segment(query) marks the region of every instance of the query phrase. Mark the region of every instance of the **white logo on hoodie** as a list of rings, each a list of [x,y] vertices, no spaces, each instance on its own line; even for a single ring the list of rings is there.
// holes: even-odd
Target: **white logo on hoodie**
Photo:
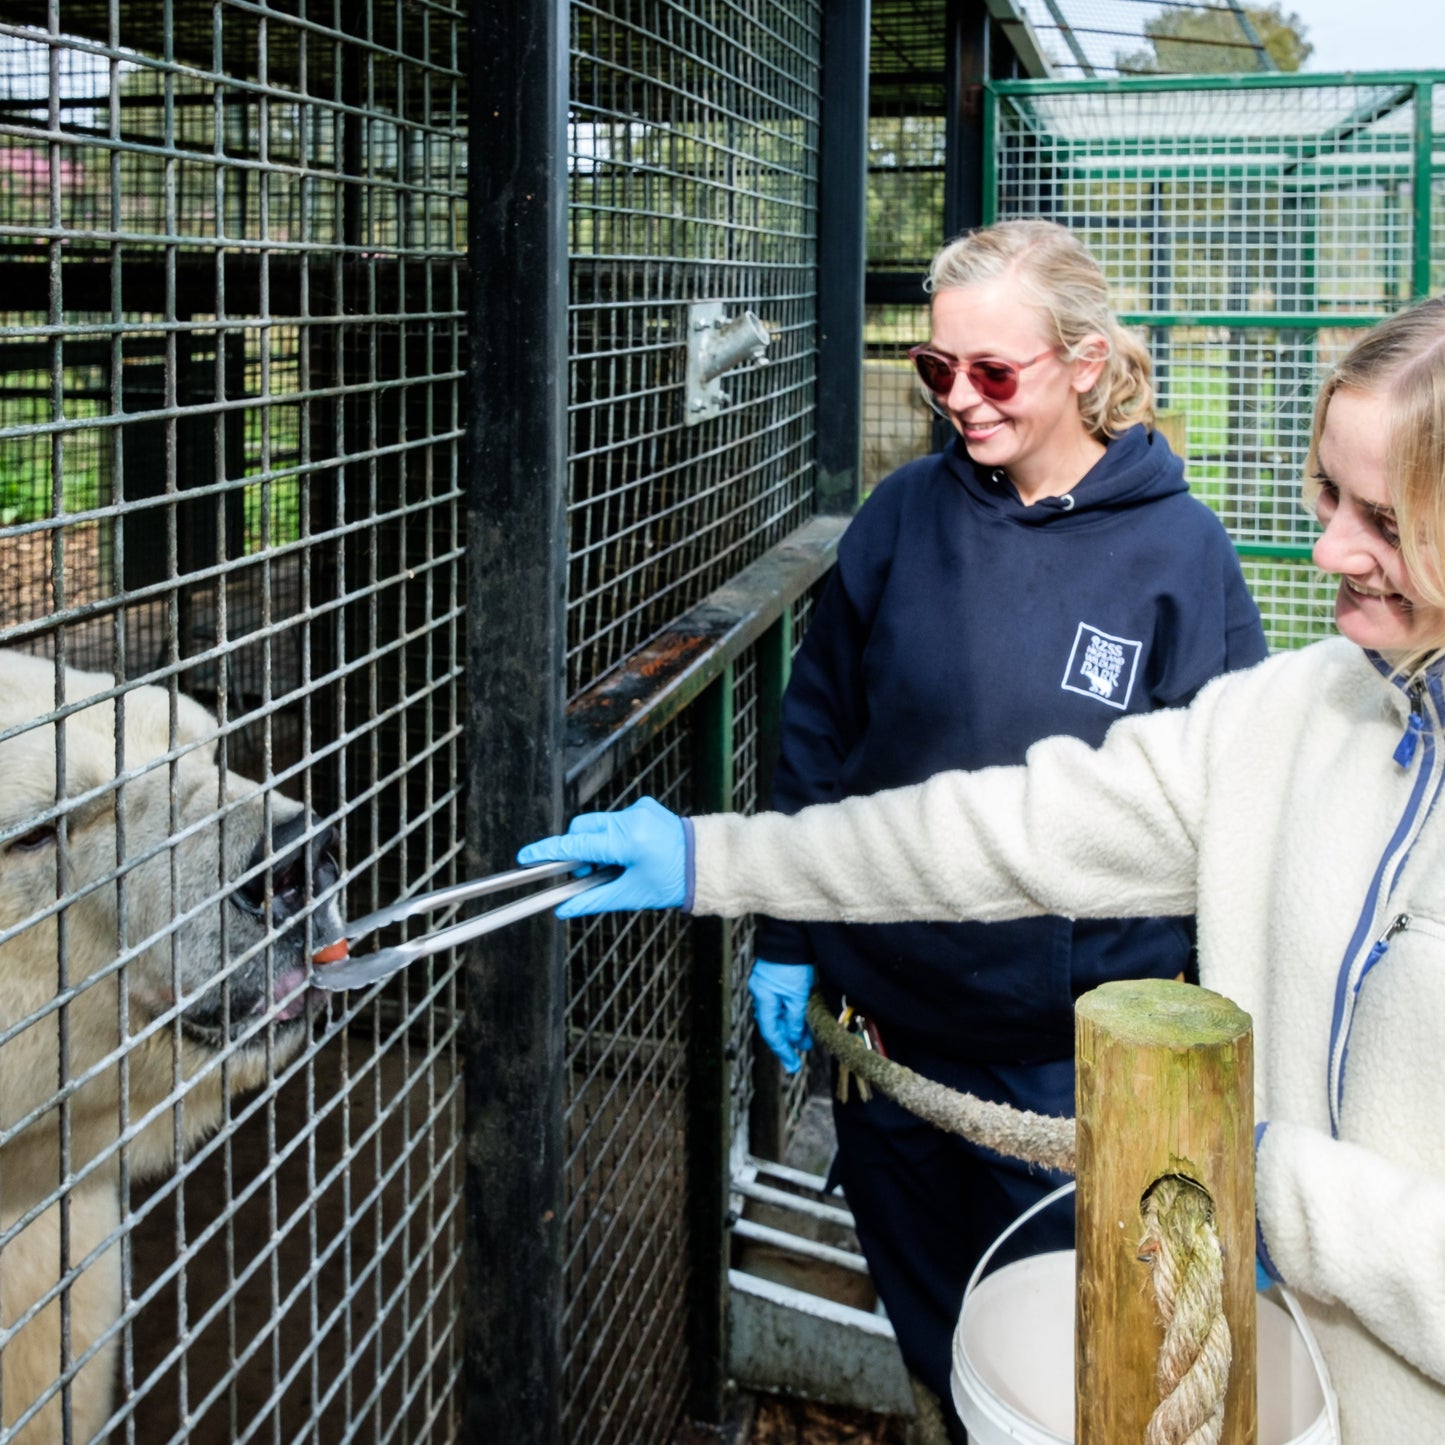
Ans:
[[[1078,626],[1074,643],[1061,685],[1063,689],[1096,699],[1106,705],[1122,711],[1127,708],[1135,680],[1141,649],[1140,641],[1120,638],[1081,622]]]

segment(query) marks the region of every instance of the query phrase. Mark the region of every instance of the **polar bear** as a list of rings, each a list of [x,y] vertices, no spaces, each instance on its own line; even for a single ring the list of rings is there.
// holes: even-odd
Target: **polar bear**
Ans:
[[[215,718],[200,705],[155,686],[119,690],[109,674],[62,670],[49,660],[0,649],[0,1389],[5,1427],[21,1422],[16,1445],[58,1441],[67,1404],[77,1443],[100,1435],[111,1412],[121,1293],[119,1181],[122,1153],[131,1180],[155,1175],[220,1121],[225,1093],[252,1087],[301,1047],[309,1031],[305,913],[310,911],[313,946],[341,935],[329,829],[319,830],[302,806],[218,766]]]

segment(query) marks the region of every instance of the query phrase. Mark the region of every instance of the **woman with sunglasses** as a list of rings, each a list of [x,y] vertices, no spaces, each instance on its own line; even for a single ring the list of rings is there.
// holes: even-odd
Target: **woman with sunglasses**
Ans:
[[[624,812],[579,817],[568,835],[523,849],[525,861],[559,858],[627,865],[620,879],[580,896],[567,913],[666,905],[731,916],[765,909],[796,918],[1005,920],[1052,910],[1084,918],[1196,910],[1200,981],[1248,1010],[1255,1022],[1257,1243],[1261,1267],[1295,1288],[1313,1325],[1338,1391],[1343,1445],[1445,1440],[1445,777],[1445,298],[1397,314],[1359,339],[1332,373],[1317,403],[1303,489],[1321,524],[1314,563],[1340,579],[1334,614],[1340,635],[1210,684],[1190,707],[1121,720],[1097,749],[1061,736],[1034,745],[1024,766],[942,774],[925,783],[790,816],[675,818],[650,799]]]
[[[1020,220],[979,231],[945,246],[931,265],[931,343],[910,353],[930,402],[958,433],[948,450],[906,465],[876,488],[843,538],[837,567],[797,656],[787,694],[772,805],[783,811],[919,781],[940,770],[1017,762],[1037,738],[1066,732],[1096,744],[1119,715],[1184,704],[1218,672],[1258,662],[1266,652],[1259,618],[1222,525],[1187,489],[1181,464],[1154,430],[1148,355],[1114,321],[1100,269],[1069,231],[1049,222]],[[1189,967],[1192,932],[1185,918],[1079,923],[1057,917],[1000,924],[800,925],[760,919],[750,985],[761,1035],[791,1072],[807,1042],[803,1011],[815,974],[831,1004],[852,1006],[890,1055],[944,1084],[1044,1113],[1073,1112],[1072,1000],[1105,977],[1178,975]],[[853,1098],[834,1107],[839,1147],[835,1172],[857,1221],[858,1235],[911,1370],[946,1400],[950,1335],[971,1267],[1008,1221],[1052,1186],[1047,1178],[944,1135],[883,1098]],[[1036,1249],[1070,1236],[1066,1210],[1031,1232]]]

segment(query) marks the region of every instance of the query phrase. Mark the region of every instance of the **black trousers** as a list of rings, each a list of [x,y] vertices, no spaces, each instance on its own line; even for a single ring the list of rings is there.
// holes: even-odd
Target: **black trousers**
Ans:
[[[1068,1177],[984,1151],[913,1116],[876,1092],[864,1103],[853,1086],[847,1104],[833,1103],[839,1150],[832,1171],[855,1218],[860,1244],[910,1371],[939,1396],[949,1417],[954,1415],[950,1387],[952,1340],[969,1275],[987,1248],[1015,1218]],[[1042,1212],[1008,1240],[989,1266],[1046,1251],[1074,1247],[1073,1197],[1066,1197]],[[1047,1112],[1072,1113],[1072,1063],[1038,1065],[1046,1073],[1030,1080],[1028,1107],[1038,1109],[1050,1100],[1067,1105]],[[971,1090],[994,1098],[1013,1089],[990,1088],[986,1077],[977,1077]],[[952,1087],[969,1087],[969,1081],[955,1074]],[[953,1416],[956,1438],[963,1439],[961,1427]]]

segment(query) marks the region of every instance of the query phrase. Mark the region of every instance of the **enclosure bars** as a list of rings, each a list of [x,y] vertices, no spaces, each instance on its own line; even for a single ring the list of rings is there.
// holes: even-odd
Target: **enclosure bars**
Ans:
[[[707,756],[698,770],[710,783],[690,806],[725,805],[732,744],[726,699],[739,658],[772,657],[760,731],[774,731],[789,609],[829,568],[844,516],[823,516],[805,525],[660,631],[637,654],[576,696],[566,718],[565,796],[562,785],[563,596],[567,579],[565,399],[557,390],[566,372],[567,5],[536,0],[522,9],[472,6],[474,114],[471,143],[472,353],[471,371],[469,859],[478,871],[494,867],[519,839],[549,830],[597,796],[672,725],[687,724]],[[559,1340],[563,1203],[559,930],[546,926],[475,948],[468,961],[468,1438],[550,1443],[560,1437],[558,1377],[569,1341]],[[841,287],[810,352],[818,472],[832,480],[826,505],[844,514],[857,502],[859,319],[856,315],[864,215],[861,149],[866,7],[828,0],[821,8],[826,55],[851,54],[832,93],[845,116],[827,125],[831,217],[804,285],[819,296]],[[687,1145],[691,1217],[676,1228],[688,1238],[694,1326],[684,1370],[693,1384],[694,1410],[714,1412],[721,1381],[730,1060],[718,1029],[719,987],[736,967],[721,935],[688,939],[700,961],[689,980],[694,1022],[706,1012],[707,1029],[695,1032]],[[855,146],[853,185],[845,191],[849,146]]]
[[[470,8],[469,246],[471,275],[469,364],[467,870],[475,876],[506,866],[519,841],[553,831],[562,821],[566,433],[565,429],[567,0],[522,0],[505,6],[474,0]],[[466,1393],[463,1439],[553,1445],[559,1439],[562,1176],[561,930],[547,917],[472,944],[466,960]]]
[[[759,666],[759,754],[770,736],[774,740],[791,641],[790,608],[831,566],[847,518],[821,515],[737,576],[722,591],[682,616],[623,669],[614,672],[574,702],[570,712],[566,775],[567,812],[585,810],[630,760],[682,719],[693,728],[699,785],[692,807],[701,813],[734,807],[734,664],[753,651]],[[730,1041],[729,979],[735,966],[737,925],[713,918],[690,922],[693,971],[692,1056],[689,1062],[689,1177],[691,1412],[698,1419],[718,1419],[723,1406],[730,1143],[743,1121],[730,1117],[729,1075],[741,1063]]]
[[[1257,186],[1273,165],[1277,178],[1323,158],[1337,162],[1339,176],[1378,184],[1387,169],[1404,170],[1409,176],[1408,263],[1401,267],[1394,306],[1424,299],[1432,293],[1433,192],[1438,173],[1434,164],[1434,101],[1440,73],[1390,72],[1327,75],[1270,73],[1214,77],[1138,77],[1100,81],[1007,81],[990,83],[986,117],[985,223],[1036,210],[1070,225],[1110,223],[1068,193],[1068,184],[1084,173],[1074,162],[1083,158],[1091,185],[1118,184],[1152,160],[1161,175],[1206,177],[1218,184],[1229,173],[1242,187]],[[1346,115],[1297,157],[1259,158],[1231,132],[1220,142],[1220,157],[1171,149],[1168,136],[1148,152],[1149,136],[1089,138],[1070,152],[1070,164],[1050,170],[1033,205],[1018,210],[1005,197],[1006,170],[1018,160],[1008,150],[1001,123],[1001,111],[1013,101],[1026,108],[1032,100],[1107,97],[1233,92],[1247,98],[1256,92],[1327,91],[1332,89],[1378,91],[1384,96]],[[1256,310],[1120,310],[1119,319],[1126,326],[1148,328],[1162,404],[1170,406],[1170,332],[1176,328],[1221,328],[1240,338],[1282,332],[1304,338],[1328,328],[1362,329],[1378,322],[1394,305],[1351,311],[1320,309],[1313,225],[1298,216],[1292,275],[1282,278],[1278,305]],[[1312,552],[1308,540],[1235,538],[1240,557],[1259,562],[1307,562]],[[1292,414],[1280,411],[1276,429],[1301,429],[1307,436],[1313,383],[1295,373],[1302,394]],[[1405,106],[1412,109],[1409,135],[1380,136],[1378,154],[1360,143]],[[1299,345],[1298,357],[1318,362],[1314,345]],[[1161,279],[1167,286],[1170,258],[1160,250]],[[1053,139],[1041,128],[1038,139],[1042,154]],[[1258,398],[1246,398],[1257,404],[1244,410],[1263,420]]]
[[[869,0],[850,6],[832,2],[824,11],[821,93],[823,109],[819,189],[827,204],[820,207],[818,252],[817,507],[822,514],[852,515],[862,497],[862,426],[864,410],[861,359],[864,353],[868,111],[858,98],[868,95],[871,12]],[[786,611],[758,644],[757,802],[764,807],[771,795],[771,776],[779,742],[779,710],[794,648],[801,638],[794,635],[791,610]],[[770,1056],[754,1063],[750,1117],[730,1124],[732,1138],[746,1137],[749,1152],[764,1158],[781,1159],[786,1145],[784,1115],[788,1085]],[[720,1297],[726,1297],[727,1261],[723,1258],[716,1286]]]

